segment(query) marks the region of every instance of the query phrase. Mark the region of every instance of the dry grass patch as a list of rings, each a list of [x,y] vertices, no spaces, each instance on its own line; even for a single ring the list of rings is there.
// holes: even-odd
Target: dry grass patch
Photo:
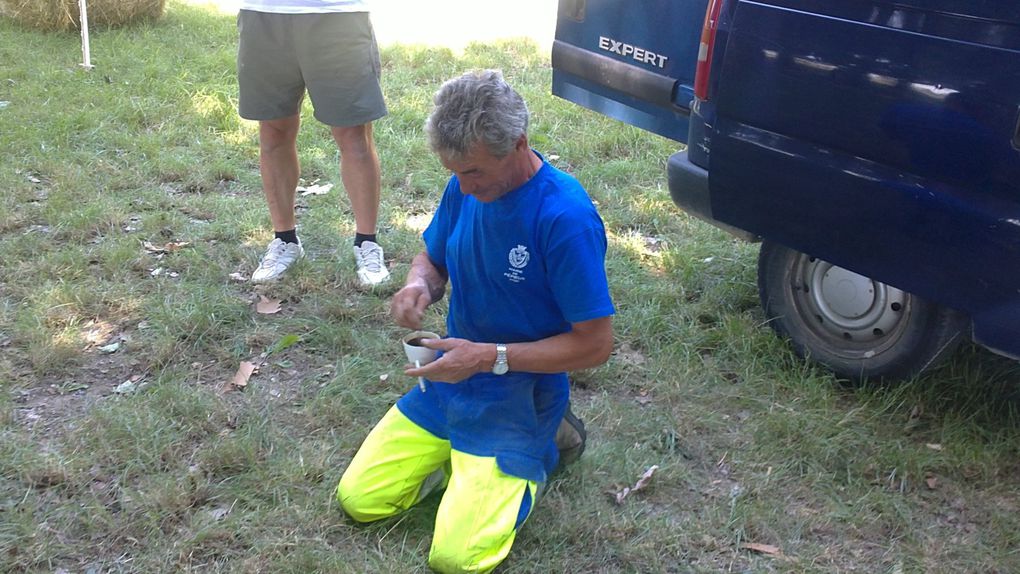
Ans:
[[[65,31],[80,28],[80,12],[78,0],[0,0],[0,14],[11,17],[25,26],[48,31]],[[90,0],[86,3],[89,25],[104,26],[119,26],[141,21],[158,19],[163,16],[166,0]]]

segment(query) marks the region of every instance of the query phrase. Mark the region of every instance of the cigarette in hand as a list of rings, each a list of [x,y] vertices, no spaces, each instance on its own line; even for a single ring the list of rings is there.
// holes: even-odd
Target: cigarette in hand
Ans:
[[[422,393],[426,392],[426,387],[425,383],[424,378],[419,376],[418,379],[418,385]],[[420,368],[420,363],[417,359],[415,362],[415,366],[416,368]]]

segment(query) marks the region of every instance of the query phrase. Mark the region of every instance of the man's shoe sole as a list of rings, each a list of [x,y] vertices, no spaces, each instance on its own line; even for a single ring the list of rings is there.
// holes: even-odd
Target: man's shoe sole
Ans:
[[[571,464],[577,461],[584,452],[586,444],[586,430],[583,421],[574,415],[569,405],[564,415],[563,420],[569,424],[577,433],[581,439],[580,444],[560,451],[560,466]]]

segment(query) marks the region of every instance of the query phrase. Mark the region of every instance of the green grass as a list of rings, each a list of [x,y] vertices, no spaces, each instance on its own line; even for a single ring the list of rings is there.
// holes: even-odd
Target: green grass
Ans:
[[[437,501],[433,496],[401,518],[359,528],[344,518],[331,497],[336,481],[372,425],[409,385],[387,306],[396,284],[370,292],[356,289],[349,246],[354,224],[338,177],[335,145],[307,108],[299,143],[304,180],[335,183],[329,195],[299,197],[300,227],[310,256],[283,282],[259,291],[228,276],[250,273],[271,233],[258,179],[256,127],[236,117],[234,17],[171,2],[165,19],[142,26],[93,32],[95,71],[82,71],[77,35],[33,33],[0,19],[0,102],[0,200],[0,572],[410,572],[424,570]],[[799,358],[764,325],[755,283],[756,246],[739,242],[676,209],[665,187],[665,161],[676,144],[601,117],[550,95],[549,56],[524,40],[472,45],[462,53],[420,46],[383,45],[384,88],[391,114],[374,125],[384,182],[380,237],[398,279],[420,248],[419,234],[448,176],[426,147],[421,127],[439,83],[469,68],[500,67],[530,104],[534,147],[579,178],[597,202],[608,227],[617,352],[604,367],[574,374],[574,410],[588,422],[589,444],[586,456],[554,481],[517,541],[502,572],[1014,572],[1020,570],[1018,365],[969,346],[923,377],[894,386],[849,387]],[[244,392],[220,392],[241,361],[257,359],[293,335],[299,342],[269,355]],[[654,465],[660,466],[649,485],[617,505],[610,496]],[[252,307],[259,293],[282,300],[282,313],[259,316]],[[142,245],[186,241],[189,246],[157,258]],[[776,545],[782,556],[752,553],[744,543]],[[442,330],[443,304],[429,314],[426,327]],[[130,380],[135,392],[114,392]]]

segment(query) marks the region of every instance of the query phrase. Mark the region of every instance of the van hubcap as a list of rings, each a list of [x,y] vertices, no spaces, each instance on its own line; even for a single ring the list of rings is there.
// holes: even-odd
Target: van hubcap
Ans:
[[[800,300],[800,305],[808,316],[813,315],[815,320],[812,326],[820,335],[858,342],[876,342],[884,339],[895,330],[904,319],[907,296],[903,291],[819,259],[803,256],[796,267],[794,276],[802,289],[793,291]]]

